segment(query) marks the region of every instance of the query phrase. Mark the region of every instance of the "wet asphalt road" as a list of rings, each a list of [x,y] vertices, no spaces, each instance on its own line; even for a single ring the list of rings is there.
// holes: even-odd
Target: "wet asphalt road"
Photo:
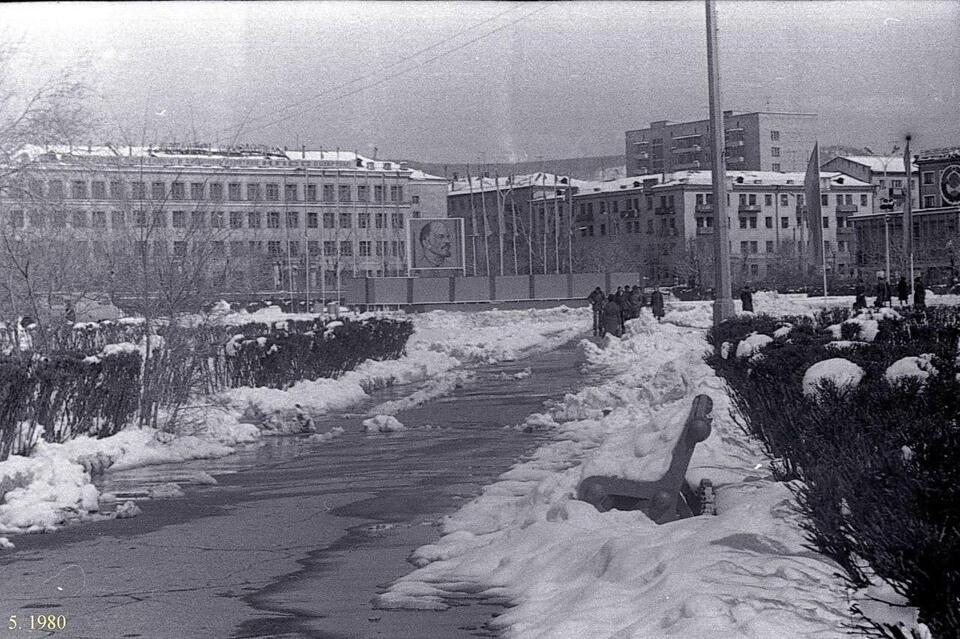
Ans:
[[[550,400],[589,383],[580,372],[581,358],[576,340],[552,352],[513,362],[476,368],[473,379],[450,395],[396,415],[410,430],[388,434],[364,434],[361,428],[362,414],[332,416],[317,425],[321,432],[339,424],[347,433],[331,442],[318,444],[299,437],[277,437],[227,458],[107,474],[102,489],[136,498],[151,484],[176,481],[185,489],[185,497],[138,501],[144,513],[133,519],[104,521],[75,526],[53,534],[15,536],[16,550],[0,552],[0,637],[42,636],[35,632],[6,630],[8,618],[50,613],[66,616],[67,628],[58,637],[199,637],[381,637],[419,639],[495,636],[483,626],[502,608],[499,602],[462,600],[447,612],[377,610],[370,601],[389,583],[413,569],[405,560],[416,547],[439,539],[438,519],[456,509],[539,444],[541,436],[511,429]],[[378,392],[369,406],[413,392],[409,385]],[[193,484],[200,468],[216,476],[218,485]],[[514,373],[530,368],[531,376],[516,380]]]

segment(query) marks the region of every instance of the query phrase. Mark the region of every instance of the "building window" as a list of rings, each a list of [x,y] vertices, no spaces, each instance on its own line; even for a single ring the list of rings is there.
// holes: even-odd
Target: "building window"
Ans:
[[[335,202],[335,194],[334,185],[330,184],[322,184],[322,202]]]
[[[103,211],[94,211],[92,214],[92,227],[101,229],[106,228],[107,224],[106,219],[106,213]],[[22,226],[22,222],[23,216],[22,212],[13,212],[16,213],[20,213],[20,219],[21,221],[20,226]]]
[[[245,198],[249,201],[260,201],[261,197],[260,185],[257,183],[248,183],[246,186],[247,198]]]
[[[326,240],[328,241],[323,241],[323,246],[325,256],[336,256],[336,243],[333,241]]]
[[[106,183],[102,181],[95,181],[91,183],[91,195],[93,199],[101,200],[106,199]]]
[[[211,244],[211,257],[221,258],[225,256],[225,241],[213,241]]]
[[[164,210],[160,209],[161,210],[154,210],[152,216],[152,224],[153,228],[166,228],[166,215]]]
[[[310,256],[320,256],[320,242],[315,240],[309,240],[307,243],[307,251]]]
[[[265,188],[266,200],[269,201],[279,201],[279,185],[276,183],[267,183]]]
[[[294,229],[299,228],[299,212],[295,211],[287,211],[286,218],[286,228],[290,228]]]
[[[340,255],[346,257],[351,257],[353,254],[353,246],[351,241],[347,240],[340,241]]]
[[[770,137],[771,141],[779,141],[780,137],[780,132],[776,130],[771,130],[770,133]]]
[[[338,192],[339,202],[351,202],[351,185],[339,185]]]
[[[173,243],[174,255],[177,257],[186,257],[187,253],[187,241],[174,241]]]
[[[218,182],[214,182],[209,184],[209,196],[211,200],[216,201],[223,201],[223,184]]]
[[[357,185],[357,202],[369,202],[369,186],[365,185]]]
[[[110,198],[119,200],[124,198],[124,186],[122,181],[110,181]]]
[[[241,192],[241,183],[228,183],[228,197],[229,201],[239,201],[242,199]]]
[[[351,228],[352,224],[352,217],[350,211],[341,211],[339,215],[339,228],[344,229]]]
[[[754,206],[757,205],[757,195],[752,193],[748,195],[748,202],[750,206]]]
[[[780,157],[780,147],[771,147],[771,156],[774,157]]]
[[[173,182],[171,186],[171,199],[176,200],[185,200],[185,187],[184,183],[180,182]]]
[[[72,224],[73,228],[87,228],[87,217],[86,212],[82,211],[74,211],[72,215]]]
[[[111,227],[115,229],[119,229],[125,227],[125,216],[124,211],[111,211]],[[31,226],[33,223],[31,219]]]
[[[333,229],[335,226],[335,214],[331,211],[327,211],[323,213],[323,229]]]
[[[925,195],[923,198],[923,208],[932,208],[936,207],[935,196]]]
[[[842,241],[838,240],[837,243],[837,247],[839,252],[844,252],[846,249],[846,241]]]
[[[776,172],[780,172],[781,170],[781,164],[779,163],[772,163],[771,168],[772,171]]]
[[[746,255],[749,251],[749,243],[746,241],[741,241],[740,244],[740,253]]]
[[[390,202],[402,202],[403,196],[403,186],[390,186]]]
[[[298,257],[300,254],[300,245],[299,241],[293,240],[288,242],[288,249],[290,257]]]
[[[370,257],[372,250],[371,245],[371,241],[367,240],[361,240],[358,245],[359,253],[359,257]]]
[[[789,228],[789,219],[788,217],[784,217],[782,218],[781,219],[781,228],[785,229]]]
[[[248,241],[248,253],[255,255],[261,254],[263,249],[263,245],[262,241]]]
[[[375,227],[378,229],[382,229],[386,228],[386,217],[385,213],[381,212],[377,212],[375,215]]]
[[[204,227],[206,223],[204,211],[193,210],[195,211],[191,211],[191,228],[196,229]]]
[[[318,228],[319,220],[319,216],[317,211],[309,211],[307,214],[307,227],[312,229]]]
[[[411,198],[411,203],[414,204],[419,204],[420,202],[420,196],[418,195],[412,195]]]
[[[830,228],[829,227],[829,217],[824,216],[822,219],[823,223],[822,225],[824,229]]]
[[[599,227],[601,236],[605,236],[606,234],[606,225],[605,223],[601,223]]]
[[[197,183],[193,182],[195,183],[191,183],[191,200],[196,201],[203,200],[204,198],[205,185],[202,183]]]
[[[767,206],[772,206],[773,202],[773,198],[772,194],[765,194],[764,197],[764,205]]]
[[[363,229],[369,228],[370,218],[370,214],[367,212],[358,213],[357,227]]]
[[[375,252],[377,257],[385,257],[387,250],[387,241],[376,241],[375,246]]]
[[[739,194],[739,205],[742,206],[746,206],[747,204],[746,194]]]
[[[63,185],[62,181],[58,180],[50,180],[48,183],[48,194],[51,199],[62,199],[64,195],[63,189]]]
[[[821,206],[827,206],[829,203],[828,198],[828,194],[821,194]]]
[[[749,228],[752,229],[756,229],[757,227],[757,219],[754,215],[749,218]]]
[[[177,210],[172,212],[172,228],[186,228],[186,217],[185,212],[181,210]]]
[[[740,217],[739,220],[739,228],[742,229],[747,229],[747,218],[745,217]]]
[[[374,185],[374,203],[384,203],[384,187],[381,185]]]
[[[83,181],[71,181],[71,198],[76,199],[86,199],[86,183]]]
[[[750,241],[750,253],[754,254],[758,253],[758,242],[756,241]]]
[[[772,241],[766,241],[765,244],[765,249],[766,253],[773,253],[774,251],[774,242]]]
[[[750,272],[751,276],[758,276],[759,274],[759,265],[757,264],[750,264]]]
[[[269,257],[279,257],[281,254],[281,242],[277,240],[271,240],[267,242],[267,249]]]
[[[276,211],[272,211],[267,213],[267,229],[280,229],[280,213]]]
[[[298,201],[298,193],[299,189],[297,184],[285,184],[285,201],[294,202]]]
[[[402,229],[404,226],[403,213],[391,213],[391,220],[392,228],[397,229]]]
[[[243,226],[243,211],[230,211],[230,229],[241,229]]]
[[[317,188],[316,184],[308,184],[306,188],[306,200],[309,202],[317,202]]]
[[[648,219],[647,222],[647,233],[651,235],[654,231],[654,223],[652,219]]]
[[[147,216],[145,210],[138,210],[134,212],[134,225],[139,228],[143,228],[147,226]]]
[[[868,205],[868,198],[866,194],[861,194],[860,197],[860,206],[865,207]]]
[[[769,216],[765,216],[765,228],[769,228],[767,229],[773,228],[773,218]]]
[[[261,212],[257,211],[249,211],[247,214],[247,224],[248,228],[253,229],[257,229],[261,228]]]
[[[930,185],[934,184],[934,171],[924,171],[922,174],[922,183],[925,185]]]
[[[210,214],[210,224],[211,228],[221,229],[224,228],[224,215],[223,211],[212,211]]]

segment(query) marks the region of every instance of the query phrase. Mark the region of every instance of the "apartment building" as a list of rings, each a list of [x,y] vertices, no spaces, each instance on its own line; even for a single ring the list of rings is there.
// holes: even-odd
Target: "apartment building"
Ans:
[[[959,276],[958,267],[960,260],[960,147],[925,150],[914,156],[917,184],[915,201],[920,205],[912,210],[914,272],[924,276],[928,284],[949,283]],[[903,254],[903,211],[899,208],[890,212],[880,211],[856,215],[854,219],[859,249],[857,259],[859,266],[866,271],[885,270],[889,251],[891,270],[895,275],[909,272],[909,258]]]
[[[640,271],[650,282],[687,282],[709,286],[712,282],[714,217],[710,171],[686,171],[669,174],[641,176],[581,189],[572,198],[578,226],[574,238],[574,255],[597,256],[593,262],[602,262],[602,255]],[[804,173],[728,171],[727,206],[732,267],[736,282],[768,283],[803,277],[813,266],[806,263],[807,230],[803,218]],[[853,278],[857,273],[855,262],[856,248],[851,216],[860,211],[873,210],[873,186],[839,172],[821,172],[822,224],[828,273],[838,278]]]
[[[816,114],[798,113],[761,112],[746,113],[725,111],[723,115],[727,169],[780,172],[803,171],[816,140],[817,118]],[[689,170],[710,170],[712,166],[712,149],[709,119],[677,123],[662,120],[653,122],[646,128],[625,132],[627,176],[633,176]]]
[[[5,233],[19,242],[54,245],[95,277],[95,285],[124,288],[123,274],[145,256],[177,273],[191,267],[202,270],[208,287],[225,293],[282,290],[296,294],[308,286],[315,291],[335,289],[344,275],[390,276],[407,274],[407,220],[411,217],[445,217],[446,180],[408,169],[404,163],[369,159],[353,152],[299,149],[295,151],[247,147],[224,149],[177,147],[104,147],[27,147],[19,153],[0,197]]]
[[[877,187],[876,210],[902,210],[906,192],[906,182],[907,176],[902,155],[898,156],[839,156],[821,164],[821,171],[839,171],[865,182],[873,184]],[[911,161],[911,197],[913,208],[918,208],[920,203],[919,195],[917,166]]]

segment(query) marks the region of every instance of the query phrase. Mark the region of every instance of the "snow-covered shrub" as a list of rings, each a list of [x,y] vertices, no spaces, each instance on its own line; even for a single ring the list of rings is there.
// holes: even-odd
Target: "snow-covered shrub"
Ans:
[[[811,366],[805,371],[802,382],[804,396],[814,399],[818,397],[822,386],[826,383],[832,384],[837,390],[842,392],[857,387],[864,376],[864,370],[845,358],[832,358],[819,361]]]
[[[791,332],[790,339],[766,346],[763,359],[753,363],[711,355],[707,360],[726,380],[751,432],[765,443],[776,476],[791,482],[811,543],[843,567],[850,582],[858,588],[867,585],[872,571],[920,611],[920,618],[936,637],[960,636],[960,582],[956,578],[956,567],[960,562],[960,491],[955,460],[960,454],[960,432],[955,415],[960,414],[960,382],[957,378],[957,309],[928,314],[925,321],[907,313],[905,319],[881,318],[876,340],[845,351],[844,356],[865,373],[857,387],[841,389],[828,382],[820,386],[814,399],[803,394],[803,374],[820,361],[835,357],[836,352],[829,349],[830,336],[816,331],[807,334]],[[890,366],[903,358],[924,355],[925,382],[909,377],[892,386],[885,375]],[[824,321],[844,320],[842,313],[824,314]],[[735,320],[742,335],[752,328]],[[864,571],[861,561],[869,563],[869,571]]]

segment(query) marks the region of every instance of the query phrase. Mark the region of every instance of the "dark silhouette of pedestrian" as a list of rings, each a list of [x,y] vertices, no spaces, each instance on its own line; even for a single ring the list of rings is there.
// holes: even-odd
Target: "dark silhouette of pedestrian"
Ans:
[[[744,285],[740,292],[740,299],[742,303],[742,311],[747,312],[754,312],[753,304],[752,291],[748,285]]]
[[[650,299],[652,312],[654,316],[660,322],[665,314],[664,309],[664,300],[662,292],[659,291],[659,288],[655,288],[651,295]]]
[[[610,294],[603,308],[603,335],[609,333],[619,337],[622,335],[621,319],[621,309],[619,304],[617,303],[615,294]]]
[[[920,311],[925,310],[925,287],[921,276],[917,276],[914,281],[914,309]]]
[[[883,276],[878,276],[875,293],[876,297],[874,303],[875,308],[879,308],[885,306],[891,299],[890,287],[886,280]]]
[[[910,290],[908,283],[905,277],[901,276],[896,286],[899,303],[901,307],[908,304]]]
[[[865,294],[866,290],[865,285],[862,279],[858,277],[855,287],[855,293],[854,310],[859,310],[866,307],[866,301]]]
[[[593,314],[593,336],[602,336],[602,327],[601,325],[603,309],[606,299],[602,290],[598,285],[590,294],[587,298],[591,305]]]

